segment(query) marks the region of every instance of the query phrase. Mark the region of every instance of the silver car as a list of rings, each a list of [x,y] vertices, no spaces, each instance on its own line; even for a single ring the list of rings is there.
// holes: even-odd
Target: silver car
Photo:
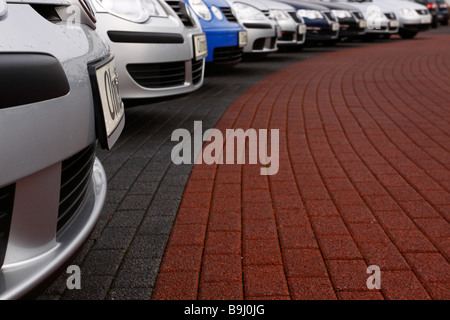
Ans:
[[[429,11],[424,5],[406,0],[372,0],[376,4],[382,3],[386,6],[389,6],[395,12],[399,19],[400,25],[399,30],[399,34],[402,38],[406,39],[410,39],[415,37],[417,33],[425,31],[431,28],[432,20],[432,16]]]
[[[34,0],[10,1],[0,0],[0,143],[0,279],[0,299],[15,299],[28,294],[63,268],[83,245],[92,231],[99,217],[106,196],[106,178],[104,170],[96,155],[97,144],[106,149],[111,148],[121,133],[124,123],[124,112],[118,89],[114,58],[107,44],[94,29],[95,16],[89,8],[89,0]]]
[[[252,0],[265,5],[269,10],[264,12],[267,16],[277,22],[281,30],[281,36],[278,38],[277,43],[278,47],[287,46],[297,46],[305,43],[306,33],[306,25],[303,19],[296,14],[295,8],[287,4],[281,2],[268,0]]]
[[[281,35],[281,30],[278,24],[273,20],[268,17],[270,8],[256,1],[248,0],[227,0],[231,7],[234,14],[239,22],[247,31],[248,40],[247,44],[244,48],[244,53],[251,54],[269,54],[278,51],[277,40]]]
[[[366,39],[372,39],[380,37],[389,37],[390,35],[398,33],[400,24],[397,16],[392,7],[383,3],[376,3],[371,0],[320,0],[326,2],[335,2],[346,3],[360,10],[363,14],[367,24],[366,31],[363,37]]]
[[[142,99],[168,97],[191,92],[198,89],[203,85],[205,57],[207,56],[207,48],[206,37],[201,28],[196,15],[184,1],[174,0],[93,0],[94,7],[96,14],[98,31],[109,43],[116,56],[120,87],[123,99]]]

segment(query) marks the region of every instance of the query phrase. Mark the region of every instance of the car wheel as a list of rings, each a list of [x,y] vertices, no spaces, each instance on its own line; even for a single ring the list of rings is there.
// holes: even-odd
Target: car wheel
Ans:
[[[417,34],[417,32],[405,31],[399,31],[399,34],[402,39],[413,39]]]
[[[445,26],[449,25],[448,24],[448,20],[443,20],[441,24]]]

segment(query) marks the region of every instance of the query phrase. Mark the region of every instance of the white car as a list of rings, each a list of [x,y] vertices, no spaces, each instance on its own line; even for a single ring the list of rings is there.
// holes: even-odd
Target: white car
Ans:
[[[360,10],[363,14],[367,24],[366,32],[362,37],[366,39],[372,39],[380,37],[390,37],[390,35],[398,33],[400,24],[394,9],[391,5],[386,5],[386,3],[376,3],[372,0],[320,0],[326,2],[335,2],[346,3]]]
[[[277,40],[281,35],[281,31],[280,28],[276,22],[268,17],[264,12],[269,12],[269,8],[266,6],[256,1],[248,0],[227,0],[232,9],[233,12],[238,21],[247,31],[247,44],[244,48],[244,54],[269,54],[278,51]]]
[[[278,38],[277,43],[278,47],[289,46],[298,46],[304,44],[306,39],[306,25],[303,19],[296,14],[295,8],[287,4],[281,2],[268,0],[252,0],[264,5],[269,9],[264,11],[265,15],[277,22],[281,30],[281,36]]]
[[[205,60],[207,53],[206,35],[202,31],[197,16],[184,1],[171,0],[92,0],[96,14],[98,31],[109,43],[114,54],[115,52],[121,93],[124,100],[160,98],[189,93],[198,89],[203,85]]]
[[[424,6],[418,3],[413,2],[406,0],[372,0],[376,4],[382,4],[391,7],[398,17],[400,22],[399,33],[400,36],[405,39],[409,39],[414,37],[420,32],[430,29],[432,22],[432,17],[428,9]]]
[[[118,139],[124,125],[124,109],[119,93],[113,55],[107,44],[95,30],[95,17],[89,6],[89,0],[34,0],[10,1],[0,0],[0,151],[0,290],[0,299],[17,299],[28,295],[59,272],[83,246],[96,224],[101,212],[106,196],[106,176],[103,168],[96,156],[97,145],[109,150]]]

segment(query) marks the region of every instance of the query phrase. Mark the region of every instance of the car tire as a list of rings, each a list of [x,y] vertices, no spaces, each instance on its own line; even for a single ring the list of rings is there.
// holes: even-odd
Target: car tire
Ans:
[[[448,26],[448,20],[445,20],[445,19],[440,23],[444,26]]]
[[[410,31],[406,31],[402,30],[404,31],[399,31],[399,34],[402,39],[413,39],[417,34],[417,32]]]

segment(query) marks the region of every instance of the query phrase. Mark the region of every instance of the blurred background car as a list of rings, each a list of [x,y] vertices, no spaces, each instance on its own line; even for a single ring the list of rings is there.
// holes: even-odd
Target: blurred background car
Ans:
[[[88,0],[66,0],[12,1],[5,4],[5,0],[0,0],[0,125],[0,216],[0,299],[18,299],[29,295],[55,277],[59,275],[87,240],[99,218],[106,196],[106,175],[100,162],[96,157],[97,145],[109,150],[117,140],[124,126],[124,112],[119,93],[113,55],[107,44],[95,30],[95,17]]]
[[[432,22],[431,24],[432,28],[437,28],[438,26],[438,22],[439,8],[437,3],[436,0],[409,0],[409,1],[418,3],[422,5],[426,6],[432,16]]]
[[[192,92],[198,89],[203,85],[204,77],[204,63],[207,52],[207,41],[196,15],[184,1],[172,0],[92,0],[97,19],[97,28],[100,33],[109,43],[116,58],[121,94],[126,103],[154,98],[165,98]]]
[[[277,40],[281,35],[280,29],[277,23],[269,18],[264,12],[268,12],[270,10],[266,6],[256,1],[248,0],[226,0],[231,7],[232,11],[240,24],[247,30],[248,40],[247,44],[244,48],[244,54],[252,54],[265,55],[276,52],[278,51]]]
[[[306,39],[306,25],[304,22],[303,18],[297,16],[295,8],[282,2],[267,0],[252,0],[265,5],[269,10],[264,12],[268,17],[276,21],[280,28],[281,32],[281,36],[278,38],[277,43],[278,47],[297,47],[303,45]]]
[[[222,66],[233,66],[239,63],[242,59],[244,47],[247,43],[247,32],[238,22],[231,9],[230,5],[224,0],[186,0],[198,17],[203,31],[206,35],[207,41],[208,54],[206,58],[206,62]]]
[[[315,1],[311,1],[322,5],[326,7],[331,10],[332,14],[336,17],[340,25],[339,36],[339,40],[351,40],[356,39],[364,35],[366,32],[367,23],[365,21],[363,13],[358,9],[345,3],[332,2],[328,1],[320,0]]]
[[[438,15],[438,22],[442,25],[448,25],[449,15],[448,5],[447,4],[445,0],[436,0],[436,4],[437,4],[439,10]]]
[[[367,24],[366,33],[360,37],[366,41],[371,41],[378,38],[389,38],[393,34],[397,34],[399,30],[399,22],[395,13],[391,7],[381,3],[376,4],[371,0],[324,0],[322,1],[347,3],[347,4],[360,10],[363,14]]]
[[[410,39],[415,37],[417,33],[429,30],[432,22],[432,17],[427,8],[424,6],[417,3],[403,0],[372,0],[376,4],[382,3],[386,6],[390,6],[397,16],[399,20],[400,24],[399,31],[399,35],[404,39]]]
[[[337,19],[327,7],[312,2],[295,0],[280,0],[283,2],[293,6],[296,10],[298,17],[304,19],[307,28],[306,39],[307,44],[328,43],[335,44],[339,37],[339,31],[340,27]]]

